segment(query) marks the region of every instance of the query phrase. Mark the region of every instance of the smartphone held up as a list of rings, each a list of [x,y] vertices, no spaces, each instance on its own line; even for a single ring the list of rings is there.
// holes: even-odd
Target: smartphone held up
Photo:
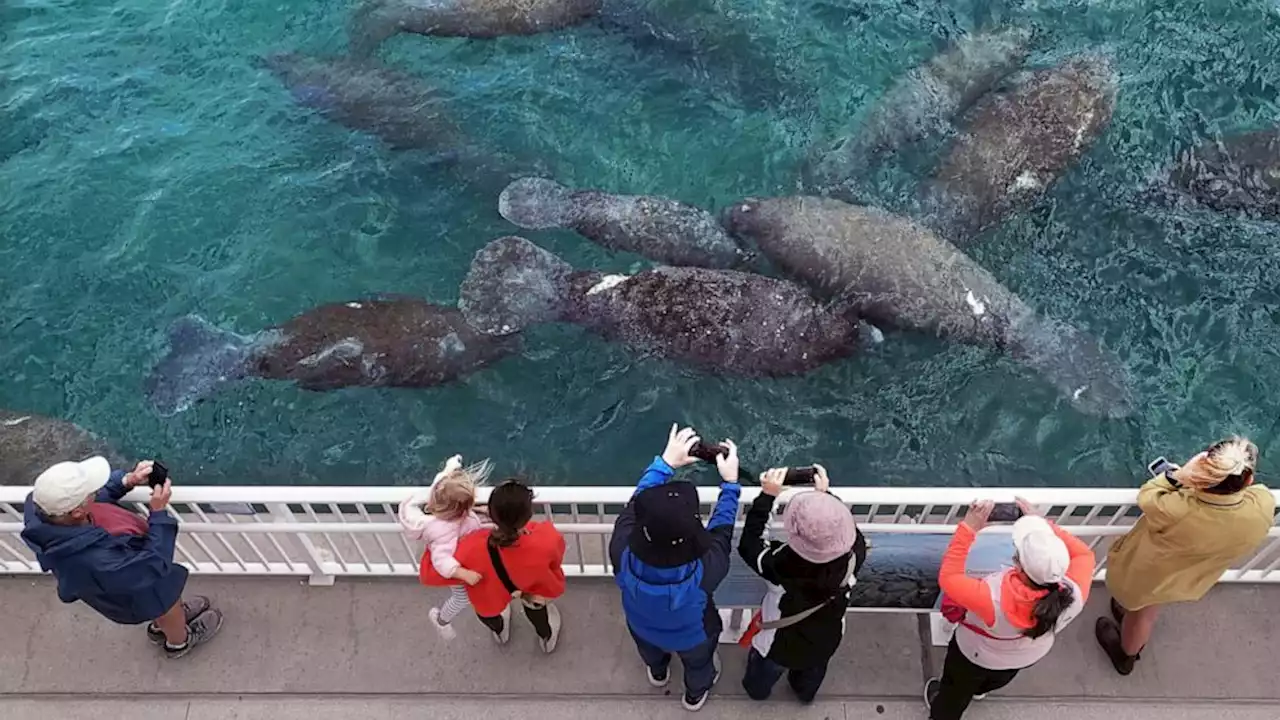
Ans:
[[[169,472],[167,468],[158,461],[152,461],[152,465],[151,470],[147,478],[148,485],[152,488],[162,487],[169,477]]]
[[[987,519],[992,522],[1015,522],[1023,516],[1023,512],[1017,503],[996,503]]]

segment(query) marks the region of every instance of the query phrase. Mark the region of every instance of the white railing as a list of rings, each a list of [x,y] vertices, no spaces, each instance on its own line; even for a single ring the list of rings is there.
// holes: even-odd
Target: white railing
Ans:
[[[336,577],[417,576],[422,547],[404,538],[396,521],[396,506],[411,492],[407,487],[224,486],[174,488],[172,511],[182,524],[175,558],[195,573],[231,575],[282,575],[306,577],[315,585],[331,585]],[[834,490],[856,513],[862,530],[869,534],[951,534],[965,505],[978,497],[1004,502],[1019,494],[1044,509],[1049,517],[1088,541],[1099,557],[1097,579],[1105,577],[1106,549],[1116,536],[1123,535],[1137,518],[1136,489],[1059,489],[845,488]],[[538,517],[553,519],[567,540],[566,573],[573,576],[602,577],[611,574],[607,549],[616,513],[634,491],[628,487],[537,487]],[[0,486],[0,574],[34,574],[42,572],[29,549],[21,539],[23,504],[31,488]],[[1280,582],[1280,528],[1273,528],[1260,548],[1223,575],[1226,582]],[[143,511],[149,492],[143,489],[128,496],[125,501]],[[719,492],[714,488],[700,488],[704,511],[709,511]],[[759,490],[744,487],[739,518]],[[1008,532],[1008,525],[992,527],[988,532]]]

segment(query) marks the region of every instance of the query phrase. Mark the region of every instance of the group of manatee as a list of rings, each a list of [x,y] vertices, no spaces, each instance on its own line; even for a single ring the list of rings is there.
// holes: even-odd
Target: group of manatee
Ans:
[[[427,387],[450,382],[519,352],[525,330],[540,323],[571,322],[611,342],[715,372],[758,377],[797,375],[853,355],[880,329],[927,334],[1004,353],[1050,383],[1079,411],[1100,417],[1124,417],[1136,406],[1122,362],[1086,331],[1038,312],[962,251],[976,236],[1036,202],[1105,133],[1116,105],[1117,79],[1107,54],[1095,51],[1074,54],[1048,67],[1024,69],[1036,34],[1023,27],[1004,27],[973,33],[900,78],[864,117],[834,142],[815,148],[799,172],[802,195],[744,199],[714,213],[667,198],[568,188],[547,177],[520,177],[501,190],[498,214],[522,230],[567,229],[603,247],[642,255],[658,265],[630,276],[576,268],[523,237],[496,238],[476,252],[454,308],[411,297],[384,297],[321,305],[272,328],[243,335],[188,315],[170,327],[169,350],[146,379],[147,396],[160,415],[172,415],[213,394],[222,385],[247,377],[289,380],[310,391],[355,386]],[[347,127],[376,134],[394,148],[473,148],[420,80],[369,61],[379,43],[398,32],[483,38],[555,31],[598,18],[622,0],[376,0],[355,13],[350,56],[329,60],[285,52],[265,59],[300,103]],[[1275,128],[1229,137],[1184,151],[1165,171],[1161,184],[1166,196],[1268,219],[1280,219],[1280,131]],[[901,215],[875,205],[865,182],[870,172],[916,142],[941,136],[949,143]]]

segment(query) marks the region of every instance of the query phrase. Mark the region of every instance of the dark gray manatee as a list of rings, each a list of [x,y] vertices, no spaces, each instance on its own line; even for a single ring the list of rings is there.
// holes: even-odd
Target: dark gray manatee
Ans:
[[[1002,79],[1019,67],[1028,57],[1033,31],[1022,27],[1009,27],[988,32],[966,35],[947,51],[914,68],[890,87],[855,131],[839,139],[808,168],[806,184],[811,187],[831,190],[839,194],[839,187],[863,174],[865,169],[902,146],[948,130],[953,118],[967,110]]]
[[[630,276],[575,270],[557,256],[520,237],[508,236],[492,241],[478,252],[460,289],[459,307],[469,323],[481,331],[500,335],[515,332],[535,323],[559,321],[580,325],[605,339],[621,343],[639,351],[687,362],[712,371],[751,376],[775,376],[799,374],[855,353],[858,348],[858,319],[835,312],[817,303],[804,288],[789,282],[744,272],[683,267],[661,267]]]
[[[148,399],[161,415],[173,415],[208,396],[224,383],[248,377],[292,381],[305,390],[324,391],[347,387],[429,387],[448,383],[510,355],[520,348],[520,337],[497,337],[477,332],[465,322],[459,310],[413,298],[388,298],[328,304],[314,308],[278,326],[245,336],[217,328],[196,315],[175,320],[169,331],[169,350],[144,383]]]
[[[1064,172],[1076,163],[1091,147],[1110,122],[1116,100],[1116,77],[1107,58],[1099,54],[1082,54],[1057,66],[1028,73],[1008,92],[990,95],[973,107],[966,126],[928,182],[921,187],[921,202],[924,221],[953,242],[963,245],[976,234],[1037,201]]]
[[[323,58],[288,52],[265,56],[260,60],[289,90],[298,104],[315,110],[326,118],[350,129],[374,134],[394,149],[424,149],[454,154],[466,145],[466,135],[450,116],[442,96],[417,78],[371,61],[360,61],[347,58]]]
[[[1280,219],[1280,127],[1227,136],[1183,151],[1167,173],[1167,185],[1180,195],[1204,206],[1221,211],[1233,211],[1264,219]]]
[[[571,190],[551,180],[526,176],[505,187],[499,198],[499,213],[510,222],[524,229],[568,228],[606,248],[636,253],[658,262],[675,265],[715,268],[733,268],[745,264],[750,258],[728,234],[713,215],[701,209],[663,197],[615,195],[595,190]]]
[[[1119,361],[1092,337],[1058,321],[1038,316],[1027,304],[956,247],[912,221],[876,208],[851,205],[834,199],[813,197],[750,199],[725,209],[724,223],[735,235],[750,240],[784,273],[810,286],[819,296],[850,304],[862,317],[878,325],[933,334],[949,340],[992,348],[1004,352],[1048,379],[1081,412],[1119,418],[1134,411],[1127,375]]]
[[[103,455],[117,468],[124,466],[124,459],[99,436],[68,421],[32,414],[0,409],[0,485],[30,485],[40,473],[55,463],[68,460],[79,460],[96,455]]]
[[[356,11],[349,32],[351,54],[357,57],[366,57],[372,54],[384,40],[403,32],[431,36],[486,38],[535,34],[554,31],[579,24],[597,15],[602,8],[602,0],[369,0]]]

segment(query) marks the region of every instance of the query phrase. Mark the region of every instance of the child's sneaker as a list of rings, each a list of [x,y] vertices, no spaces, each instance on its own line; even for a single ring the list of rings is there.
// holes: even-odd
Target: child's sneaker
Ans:
[[[450,623],[444,623],[439,620],[440,612],[436,607],[429,610],[429,621],[444,641],[453,641],[456,637],[456,632]]]
[[[655,672],[654,670],[646,665],[646,673],[649,684],[656,688],[661,688],[667,686],[670,680],[670,671],[669,667],[663,670],[660,674]]]

